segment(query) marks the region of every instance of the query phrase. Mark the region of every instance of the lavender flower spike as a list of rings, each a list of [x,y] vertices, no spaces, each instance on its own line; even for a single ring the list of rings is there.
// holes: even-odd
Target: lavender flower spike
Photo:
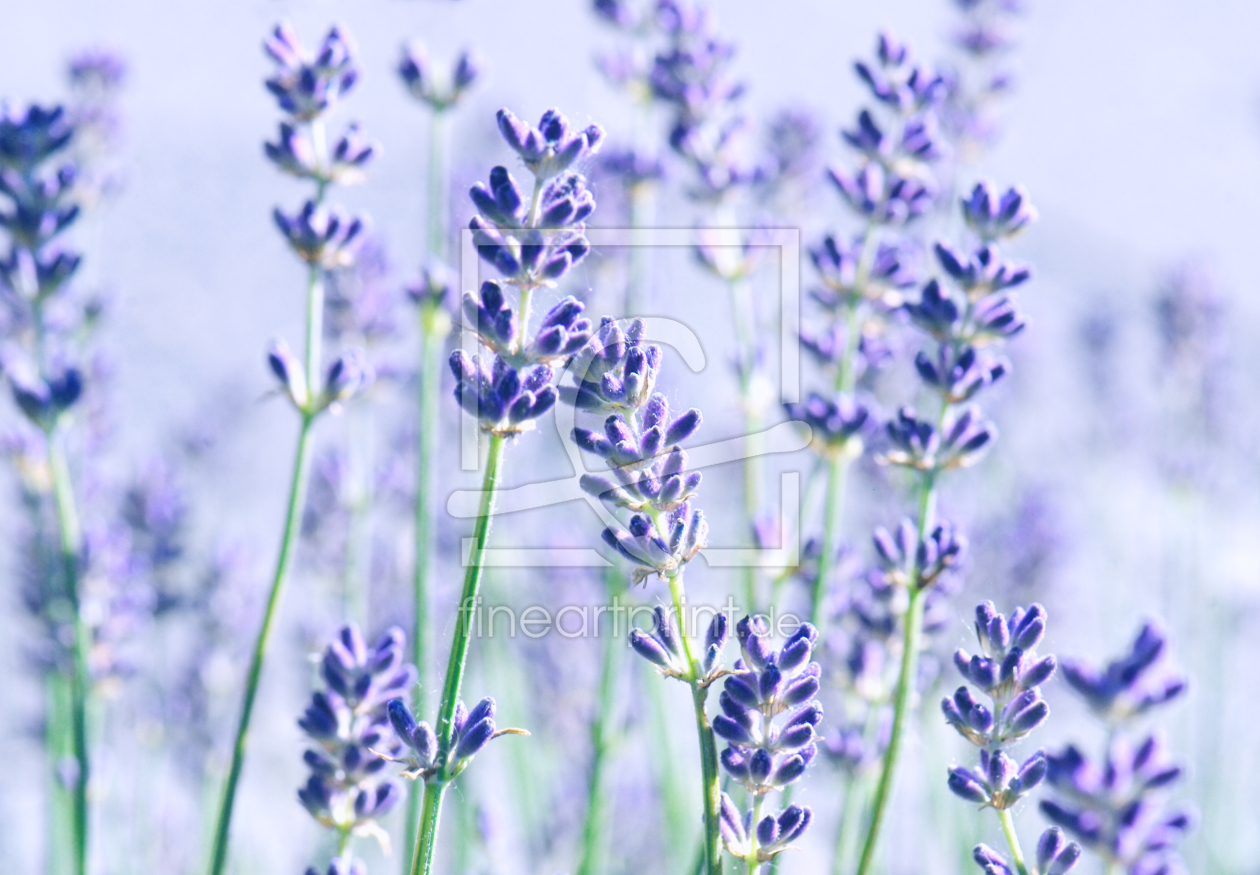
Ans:
[[[386,761],[399,751],[399,741],[392,733],[386,713],[386,702],[415,683],[415,669],[403,663],[404,635],[397,627],[390,629],[369,649],[357,627],[352,624],[343,627],[325,650],[320,665],[325,689],[314,694],[299,725],[312,743],[303,759],[312,772],[306,784],[297,792],[302,805],[322,824],[343,833],[383,835],[375,820],[393,808],[401,798],[400,787],[382,774]]]

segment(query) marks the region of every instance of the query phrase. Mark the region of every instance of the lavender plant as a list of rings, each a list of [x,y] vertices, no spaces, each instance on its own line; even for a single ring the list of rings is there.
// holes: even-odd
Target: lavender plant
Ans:
[[[822,285],[811,297],[823,309],[823,330],[804,333],[803,344],[821,366],[829,387],[801,404],[788,406],[789,417],[807,422],[814,431],[814,448],[827,465],[827,482],[822,517],[821,551],[810,599],[811,620],[820,623],[839,548],[845,486],[849,466],[864,452],[870,405],[857,394],[859,378],[882,362],[880,336],[892,314],[904,303],[904,293],[919,282],[913,241],[900,236],[903,228],[930,208],[936,187],[931,166],[945,152],[934,114],[947,86],[942,76],[931,67],[916,63],[907,46],[886,33],[879,36],[874,63],[856,62],[855,70],[876,101],[875,108],[860,111],[855,129],[842,132],[845,140],[861,156],[855,172],[836,166],[827,171],[829,178],[865,229],[849,243],[831,234],[809,252]]]
[[[947,523],[937,521],[935,509],[938,480],[943,473],[975,464],[997,434],[992,423],[984,419],[973,398],[1009,371],[1009,364],[991,349],[1024,328],[1016,307],[1011,290],[1031,277],[1028,267],[1004,261],[996,244],[1020,233],[1036,216],[1023,191],[1015,187],[999,197],[989,184],[981,182],[961,204],[962,215],[976,242],[971,255],[964,255],[944,243],[936,243],[934,253],[948,286],[933,278],[924,287],[919,302],[905,305],[907,316],[935,342],[934,353],[920,352],[914,362],[923,385],[939,399],[935,422],[921,419],[913,407],[903,407],[886,427],[888,447],[880,457],[885,464],[906,468],[916,481],[917,520],[905,529],[914,535],[898,545],[876,538],[882,561],[901,570],[908,598],[902,620],[903,640],[889,743],[872,803],[870,822],[858,868],[859,875],[870,871],[887,807],[913,696],[922,644],[926,597],[942,570],[960,551],[961,536]]]
[[[209,875],[221,875],[226,866],[232,815],[243,764],[253,708],[278,609],[289,575],[306,495],[309,455],[314,423],[326,410],[348,400],[371,381],[371,370],[361,349],[351,348],[334,360],[324,375],[322,350],[325,276],[328,270],[352,263],[364,223],[324,203],[329,186],[357,181],[374,151],[353,123],[330,148],[326,130],[327,115],[360,77],[351,42],[337,26],[331,29],[313,55],[305,50],[290,25],[281,23],[263,45],[277,69],[265,85],[287,117],[280,123],[277,142],[265,144],[265,154],[279,169],[313,185],[313,196],[293,215],[276,208],[274,222],[291,249],[307,267],[305,356],[301,362],[282,339],[274,343],[267,357],[271,368],[299,416],[299,430],[284,527],[269,596],[246,680],[232,754],[213,835]]]
[[[434,503],[442,359],[452,322],[447,311],[450,281],[442,262],[448,257],[449,167],[450,115],[482,76],[482,62],[466,49],[453,64],[448,76],[436,69],[422,43],[413,41],[404,48],[397,71],[409,94],[429,111],[425,263],[420,280],[408,288],[409,297],[416,304],[419,319],[417,465],[414,541],[413,606],[413,659],[419,674],[412,705],[415,711],[423,711],[430,656],[430,594],[435,552]],[[415,832],[420,812],[421,795],[419,786],[413,784],[408,803],[407,842]]]
[[[773,860],[804,832],[813,817],[810,808],[788,804],[777,813],[763,813],[766,795],[776,790],[782,790],[801,778],[817,756],[816,729],[824,715],[817,698],[821,666],[809,660],[818,637],[817,630],[807,622],[799,627],[776,653],[765,644],[770,630],[763,617],[745,617],[736,628],[743,658],[736,661],[733,673],[726,678],[719,702],[723,713],[713,719],[714,732],[729,743],[720,760],[734,781],[744,786],[750,807],[742,814],[728,793],[723,793],[721,827],[726,850],[745,862],[746,872],[753,875],[767,862]]]
[[[384,773],[390,759],[399,753],[401,746],[393,731],[386,704],[409,692],[415,681],[415,668],[402,662],[406,638],[400,628],[390,628],[370,649],[355,624],[344,625],[325,649],[319,668],[326,689],[315,692],[299,724],[312,744],[303,757],[312,774],[298,793],[300,802],[316,820],[337,833],[337,852],[331,867],[353,868],[352,841],[355,836],[373,836],[388,848],[388,838],[378,821],[398,803],[402,795],[400,786]]]
[[[19,111],[6,107],[0,113],[0,193],[6,201],[0,220],[8,235],[9,250],[0,265],[0,285],[6,305],[4,364],[13,399],[35,433],[26,438],[43,473],[38,491],[28,493],[33,512],[42,515],[49,499],[53,508],[56,565],[50,562],[41,572],[39,605],[55,632],[49,641],[59,653],[49,684],[67,690],[65,718],[49,715],[47,745],[50,751],[62,750],[61,735],[68,739],[72,766],[53,778],[69,787],[71,823],[68,845],[73,870],[81,875],[87,869],[89,836],[88,785],[91,778],[87,712],[90,689],[88,654],[91,644],[82,609],[82,587],[84,540],[67,449],[72,414],[85,389],[80,332],[92,321],[92,310],[69,294],[69,282],[80,265],[81,257],[65,245],[63,235],[80,216],[76,187],[77,170],[65,157],[76,132],[64,108],[30,105]]]
[[[1131,735],[1131,724],[1154,709],[1179,697],[1187,689],[1185,678],[1156,668],[1167,647],[1167,635],[1152,621],[1143,626],[1127,653],[1099,668],[1081,660],[1064,660],[1063,675],[1072,689],[1082,697],[1107,730],[1107,742],[1100,762],[1095,763],[1074,743],[1047,757],[1049,782],[1057,795],[1040,803],[1043,814],[1077,838],[1089,850],[1101,858],[1108,872],[1130,875],[1172,875],[1186,871],[1176,847],[1194,825],[1191,810],[1166,804],[1167,791],[1181,778],[1184,769],[1170,761],[1165,740],[1155,732],[1135,741]]]
[[[704,820],[703,871],[715,875],[721,871],[720,793],[716,739],[705,708],[709,686],[721,676],[721,651],[727,636],[727,616],[716,613],[707,629],[703,652],[697,657],[687,629],[686,597],[683,576],[686,566],[706,543],[708,528],[702,511],[691,506],[701,479],[699,472],[689,472],[687,455],[680,445],[698,430],[702,416],[696,407],[674,416],[664,395],[653,391],[661,362],[660,347],[642,343],[643,324],[636,319],[624,331],[615,320],[605,317],[599,331],[571,364],[575,384],[564,392],[567,400],[580,410],[609,413],[600,432],[581,427],[574,428],[572,439],[579,448],[610,463],[608,474],[583,474],[581,488],[629,516],[628,522],[606,526],[600,534],[605,543],[631,565],[633,580],[638,584],[655,575],[669,584],[673,613],[658,605],[653,633],[632,629],[629,640],[632,647],[666,676],[681,680],[690,686],[701,755]]]
[[[1039,687],[1051,678],[1058,664],[1053,656],[1038,657],[1036,649],[1045,635],[1046,613],[1039,603],[1015,609],[1008,618],[999,613],[993,603],[985,601],[976,608],[975,627],[980,653],[973,656],[961,648],[954,653],[955,666],[968,682],[991,700],[986,708],[965,685],[941,703],[945,718],[963,737],[980,749],[978,768],[951,768],[947,785],[956,796],[995,810],[1009,847],[1015,870],[1021,875],[1029,873],[1010,809],[1044,780],[1048,768],[1046,754],[1039,749],[1021,763],[1006,753],[1010,745],[1023,739],[1047,720],[1050,711]],[[1079,844],[1066,842],[1058,828],[1052,827],[1039,840],[1036,869],[1038,875],[1061,875],[1073,867],[1082,853]],[[1002,855],[982,843],[975,850],[975,860],[986,874],[1014,874]]]
[[[411,773],[425,782],[423,806],[412,862],[412,873],[431,873],[442,800],[448,785],[465,767],[468,759],[490,736],[474,746],[461,742],[468,717],[460,698],[470,641],[471,625],[483,574],[483,559],[506,442],[531,429],[556,403],[553,363],[573,355],[589,341],[591,322],[580,317],[584,305],[569,295],[544,314],[536,333],[530,334],[531,301],[536,290],[552,287],[591,249],[584,235],[584,222],[596,205],[575,165],[598,151],[604,132],[596,124],[578,132],[558,110],[547,110],[536,129],[503,108],[498,114],[499,131],[534,177],[533,192],[527,204],[509,171],[501,165],[492,169],[488,186],[477,182],[469,193],[479,213],[470,222],[479,255],[503,274],[502,282],[485,281],[477,294],[467,293],[462,306],[469,326],[486,352],[472,356],[458,348],[449,362],[456,379],[455,398],[489,438],[480,502],[438,714],[433,747],[414,747],[421,759]],[[471,713],[481,719],[493,716],[494,700],[485,698]],[[517,289],[517,306],[513,309],[503,287]]]

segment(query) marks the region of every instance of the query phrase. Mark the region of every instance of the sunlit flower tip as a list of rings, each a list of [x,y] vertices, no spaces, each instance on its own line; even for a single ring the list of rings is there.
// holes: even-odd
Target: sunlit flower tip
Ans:
[[[527,167],[540,179],[549,179],[563,172],[575,163],[597,153],[604,139],[604,131],[599,125],[593,124],[581,130],[571,129],[568,121],[558,110],[550,109],[544,113],[537,127],[531,127],[505,108],[500,110],[497,117],[500,131],[505,141],[521,158]]]
[[[338,209],[319,206],[309,200],[297,214],[289,216],[278,208],[274,210],[273,217],[276,225],[297,255],[307,263],[328,269],[353,265],[356,247],[361,240],[364,224],[363,219],[350,217]]]
[[[283,339],[273,342],[268,352],[268,364],[274,374],[280,381],[291,401],[300,409],[305,409],[309,402],[309,394],[303,366],[298,358]]]
[[[1012,187],[999,197],[990,183],[986,181],[979,181],[968,196],[961,199],[962,214],[969,227],[985,242],[1016,236],[1036,220],[1038,212],[1030,203],[1026,190],[1019,186]]]
[[[365,351],[360,347],[352,347],[337,358],[329,367],[324,390],[325,405],[348,400],[371,385],[375,378],[375,371],[368,359]]]
[[[1040,875],[1063,875],[1074,867],[1082,853],[1081,845],[1068,841],[1059,827],[1052,827],[1044,831],[1038,842],[1037,851],[1037,868]]]
[[[676,574],[707,545],[708,524],[701,510],[693,510],[685,500],[666,515],[667,530],[662,534],[645,514],[636,514],[630,518],[627,528],[605,528],[601,534],[605,543],[636,566],[633,575],[636,583],[641,583],[654,574],[664,579]]]
[[[629,634],[629,645],[641,656],[661,669],[663,674],[681,678],[686,676],[689,670],[672,612],[659,605],[654,608],[652,630],[633,628]]]

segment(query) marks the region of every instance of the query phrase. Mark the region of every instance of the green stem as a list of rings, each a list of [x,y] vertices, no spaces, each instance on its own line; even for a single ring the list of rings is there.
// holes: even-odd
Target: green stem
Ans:
[[[454,715],[461,691],[471,637],[471,632],[484,566],[483,555],[491,524],[495,498],[499,483],[499,472],[506,438],[493,434],[490,438],[478,517],[474,528],[473,543],[456,617],[456,624],[445,678],[437,728],[440,755],[444,758],[451,753],[454,730]],[[443,775],[426,786],[419,830],[412,859],[411,875],[429,875],[432,870],[441,801],[449,778]]]
[[[419,426],[417,430],[417,483],[415,517],[415,535],[413,659],[418,677],[413,699],[413,712],[423,714],[428,686],[431,639],[429,595],[434,564],[434,492],[436,481],[436,461],[440,424],[441,360],[449,323],[438,304],[421,303],[420,315]],[[412,846],[419,822],[423,791],[414,781],[410,789],[406,821],[404,867],[409,865]]]
[[[413,592],[413,660],[418,675],[412,704],[414,713],[423,713],[429,678],[430,624],[429,593],[434,565],[434,490],[436,482],[436,459],[440,424],[441,360],[450,324],[438,302],[422,302],[419,309],[419,357],[417,452],[417,487],[416,491]],[[426,254],[431,258],[444,259],[447,252],[447,221],[449,198],[448,158],[449,136],[448,116],[445,108],[438,108],[431,116],[426,190],[427,226]],[[420,818],[423,788],[413,781],[409,790],[404,833],[403,867],[409,867]]]
[[[73,638],[71,647],[72,667],[70,678],[70,712],[72,746],[77,768],[77,774],[73,794],[73,845],[74,871],[79,875],[84,875],[87,869],[88,833],[88,810],[87,791],[90,777],[86,714],[90,685],[87,661],[87,651],[90,645],[87,630],[82,618],[79,585],[79,567],[82,537],[69,469],[61,442],[60,429],[55,425],[46,432],[47,459],[52,481],[67,594],[72,612]]]
[[[583,829],[583,849],[577,875],[594,875],[603,871],[607,854],[607,795],[604,784],[612,747],[612,722],[617,702],[617,682],[624,645],[613,633],[603,639],[603,654],[597,713],[591,726],[592,762],[588,785],[588,800]],[[606,575],[607,590],[610,600],[618,597],[625,591],[625,579],[619,568],[611,568]]]
[[[1020,875],[1029,875],[1010,811],[1006,809],[1002,809],[997,812],[1001,824],[1016,867]]]
[[[251,718],[264,664],[279,606],[288,577],[300,530],[301,515],[305,506],[312,427],[317,415],[314,405],[321,391],[321,351],[324,292],[320,267],[312,265],[308,274],[306,328],[306,379],[311,401],[307,409],[302,411],[282,538],[263,620],[256,639],[245,687],[233,748],[232,757],[218,812],[212,846],[209,875],[222,875],[226,867],[231,822],[236,793],[243,767]]]
[[[691,689],[701,756],[704,818],[704,858],[706,875],[721,875],[722,867],[719,820],[720,802],[720,784],[716,740],[706,713],[707,688],[701,684],[700,668],[694,656],[686,623],[685,596],[681,570],[668,578],[672,600],[678,621],[679,635],[689,669],[688,682]]]
[[[415,849],[411,861],[410,875],[427,875],[432,869],[438,826],[443,799],[448,783],[444,781],[436,781],[424,784],[423,801],[419,829]]]
[[[870,822],[856,875],[867,875],[873,866],[880,832],[891,796],[893,782],[913,702],[919,655],[922,644],[924,604],[927,590],[915,584],[916,573],[910,575],[910,601],[904,618],[903,649],[894,706],[894,717],[890,737],[872,807]],[[934,514],[935,488],[934,472],[925,472],[920,482],[919,497],[918,542],[930,530],[931,518]]]
[[[53,670],[45,678],[46,694],[45,749],[48,759],[50,786],[48,820],[47,872],[51,875],[63,875],[68,869],[68,853],[73,847],[73,793],[62,780],[61,763],[73,754],[73,743],[67,730],[70,707],[69,678],[59,670]]]

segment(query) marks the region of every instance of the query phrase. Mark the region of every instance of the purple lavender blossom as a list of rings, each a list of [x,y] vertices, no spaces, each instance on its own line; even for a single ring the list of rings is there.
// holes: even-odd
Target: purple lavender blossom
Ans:
[[[319,668],[326,688],[314,694],[299,725],[313,744],[303,757],[312,774],[298,793],[300,801],[318,822],[343,834],[361,832],[395,806],[402,796],[399,786],[383,774],[391,754],[398,753],[399,741],[393,737],[385,703],[408,691],[415,682],[415,669],[403,662],[404,634],[397,626],[389,630],[370,649],[355,625],[344,626],[326,648]]]
[[[1073,745],[1047,757],[1049,767],[1048,780],[1057,797],[1040,802],[1041,812],[1110,864],[1134,875],[1185,872],[1175,848],[1193,826],[1194,818],[1187,809],[1166,806],[1164,800],[1169,788],[1181,778],[1182,769],[1169,761],[1165,743],[1158,735],[1150,735],[1135,746],[1124,733],[1114,737],[1102,764],[1093,763]]]
[[[465,50],[454,60],[449,71],[436,71],[424,45],[417,41],[412,41],[404,46],[397,68],[398,75],[412,97],[429,106],[434,112],[443,112],[462,101],[481,76],[484,65],[479,57],[471,50]]]
[[[824,715],[817,697],[820,688],[821,666],[811,660],[818,633],[808,622],[791,635],[777,652],[770,649],[765,641],[770,631],[762,618],[745,617],[735,627],[742,654],[725,680],[719,702],[722,713],[713,718],[713,732],[729,744],[719,757],[723,767],[735,782],[742,784],[750,795],[759,797],[772,790],[781,790],[799,780],[818,755],[817,728]],[[723,836],[728,852],[747,861],[750,867],[769,861],[804,831],[812,815],[809,809],[790,805],[776,815],[768,814],[752,824],[752,811],[740,818],[731,796],[723,794]]]
[[[1167,647],[1167,635],[1157,623],[1148,620],[1140,630],[1128,652],[1100,667],[1079,659],[1065,659],[1062,668],[1064,678],[1075,692],[1081,695],[1099,717],[1110,724],[1119,724],[1172,700],[1184,692],[1187,686],[1185,677],[1159,670],[1160,659]]]

